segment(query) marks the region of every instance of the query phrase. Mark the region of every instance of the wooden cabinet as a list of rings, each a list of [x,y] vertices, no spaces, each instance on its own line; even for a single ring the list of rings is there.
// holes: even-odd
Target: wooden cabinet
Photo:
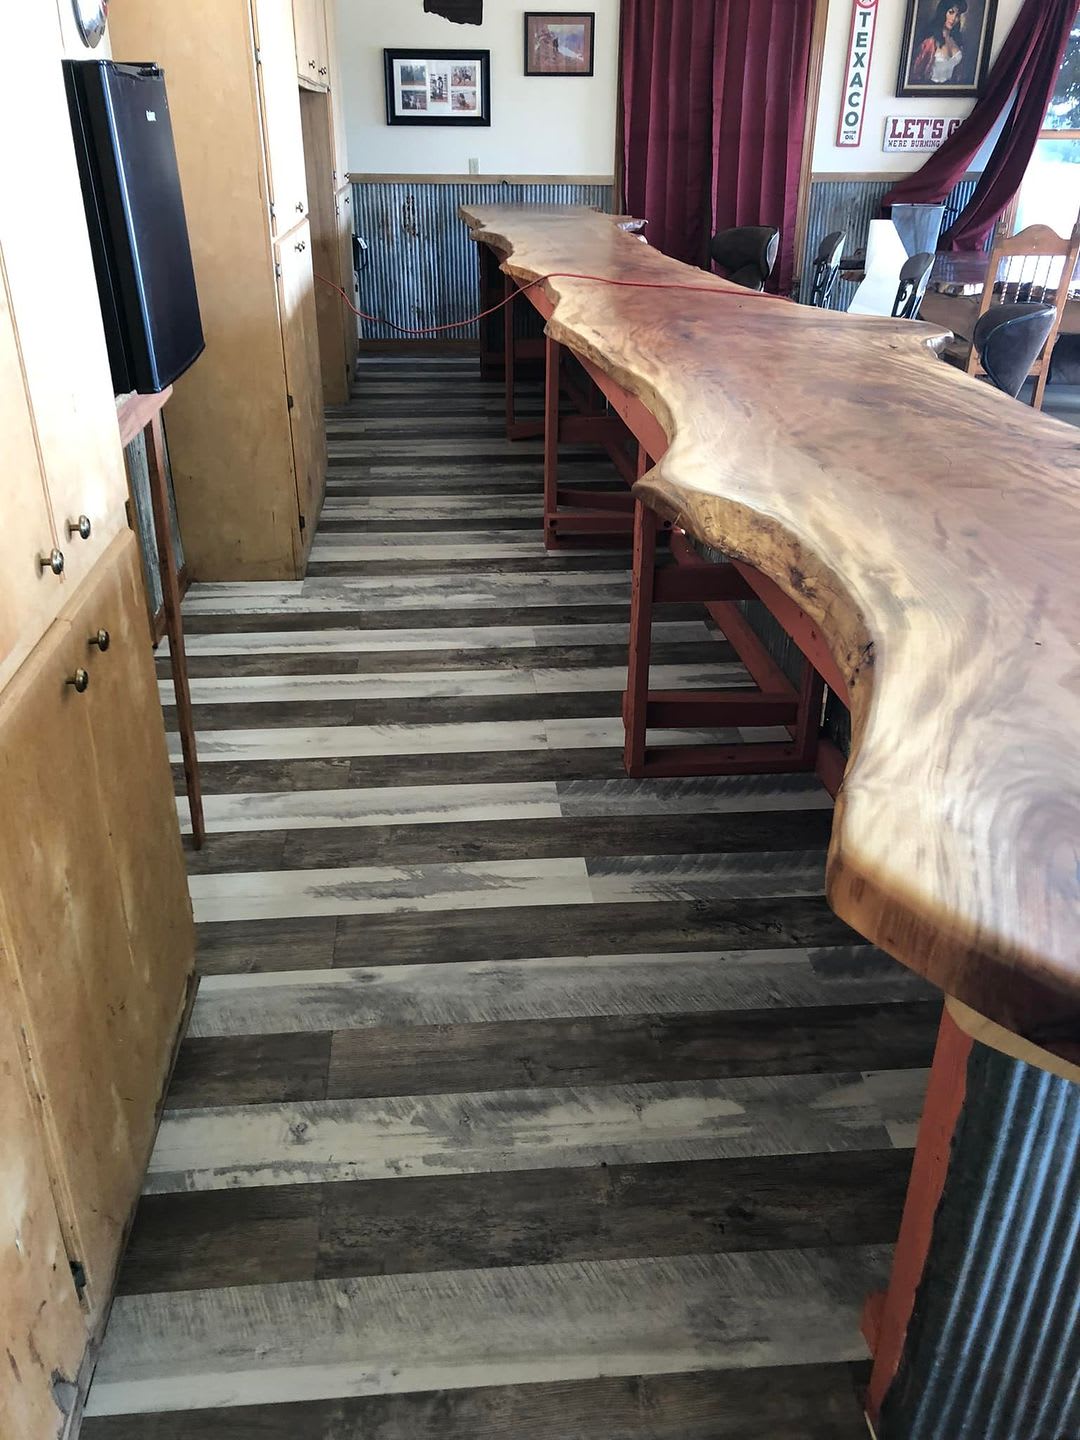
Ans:
[[[295,34],[296,75],[305,86],[326,90],[330,83],[330,72],[327,35],[327,21],[324,0],[292,0]]]
[[[48,1164],[69,1256],[81,1269],[91,1321],[101,1315],[108,1299],[123,1236],[141,1185],[192,968],[194,938],[134,538],[127,533],[116,541],[72,608],[63,612],[0,698],[0,865],[4,879],[0,905],[0,942],[10,974],[34,1092],[40,1098]]]
[[[288,0],[253,0],[259,62],[257,67],[261,104],[261,118],[273,211],[273,233],[279,237],[302,222],[307,215],[308,199],[298,89],[293,69],[294,49],[292,14]]]
[[[62,590],[58,577],[40,564],[58,544],[40,461],[3,270],[0,262],[0,432],[4,444],[3,522],[0,526],[0,684],[14,671],[61,606]]]
[[[0,1388],[0,1434],[7,1440],[58,1440],[72,1404],[87,1338],[86,1324],[70,1269],[42,1150],[38,1107],[28,1092],[16,1021],[7,1006],[0,1006],[0,1115],[3,1125],[3,1182],[0,1193],[0,1347],[7,1360]],[[0,967],[0,980],[8,981]]]
[[[176,384],[168,413],[170,459],[187,567],[192,579],[206,581],[290,579],[302,576],[314,523],[312,498],[324,485],[325,431],[320,409],[296,403],[300,372],[319,373],[317,328],[309,323],[315,302],[311,243],[300,253],[290,249],[307,225],[309,204],[291,0],[189,0],[182,6],[160,4],[158,0],[125,0],[110,11],[110,31],[114,58],[131,61],[151,54],[165,70],[206,343],[205,353]],[[293,318],[302,310],[309,319],[299,330]]]
[[[0,198],[0,424],[4,451],[0,487],[4,533],[0,543],[0,685],[10,675],[73,590],[88,575],[111,540],[125,525],[126,486],[89,242],[82,218],[81,194],[60,63],[56,13],[47,4],[21,7],[16,28],[20,64],[6,66],[0,93],[0,133],[6,137]],[[37,558],[56,549],[64,555],[62,576],[38,569]],[[89,521],[89,539],[79,538],[79,519]]]
[[[325,485],[326,455],[318,327],[315,300],[310,281],[312,272],[310,227],[305,223],[278,246],[279,298],[292,431],[298,503],[305,549],[309,549],[318,519]]]

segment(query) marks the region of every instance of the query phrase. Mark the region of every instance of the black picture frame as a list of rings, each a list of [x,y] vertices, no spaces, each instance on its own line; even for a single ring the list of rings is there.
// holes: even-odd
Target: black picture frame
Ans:
[[[551,78],[592,77],[595,71],[595,44],[596,12],[524,12],[524,75]],[[573,68],[560,68],[555,64],[545,67],[536,65],[536,47],[533,22],[546,22],[567,25],[584,25],[587,29],[587,63]]]
[[[896,93],[898,97],[934,97],[975,98],[981,93],[989,67],[996,20],[997,0],[908,0]],[[959,11],[958,19],[962,29],[958,47],[961,55],[954,72],[961,78],[933,80],[931,74],[936,59],[947,64],[949,56],[941,56],[941,46],[934,44],[935,36],[941,35],[945,17],[950,8]],[[955,19],[949,33],[956,28]]]
[[[491,125],[490,51],[478,49],[406,49],[386,48],[384,52],[384,71],[387,125],[484,128]],[[475,85],[454,84],[455,74],[472,69]],[[471,99],[474,109],[465,109]]]

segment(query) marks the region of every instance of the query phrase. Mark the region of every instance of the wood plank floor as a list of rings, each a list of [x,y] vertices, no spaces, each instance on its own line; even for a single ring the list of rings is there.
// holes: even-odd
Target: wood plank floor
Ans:
[[[305,582],[194,586],[185,605],[211,838],[189,861],[203,978],[144,1190],[84,1424],[85,1440],[768,1440],[862,1440],[860,1302],[887,1272],[939,1013],[931,992],[832,916],[822,893],[832,804],[813,776],[629,782],[620,769],[620,719],[629,595],[628,554],[608,549],[545,555],[540,538],[540,448],[502,438],[500,389],[477,380],[473,360],[392,357],[362,363],[354,402],[329,414],[329,492]],[[709,688],[744,683],[735,653],[695,607],[672,607],[655,632],[658,683]],[[566,466],[576,485],[619,489],[615,470],[595,452],[572,450]],[[167,660],[159,656],[163,705],[174,728]]]

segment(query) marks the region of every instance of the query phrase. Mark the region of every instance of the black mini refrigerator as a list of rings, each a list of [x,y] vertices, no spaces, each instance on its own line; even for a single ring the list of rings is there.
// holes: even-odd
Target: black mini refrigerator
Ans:
[[[66,84],[115,392],[159,393],[192,364],[205,347],[163,71],[154,64],[122,64],[106,61],[64,61]]]

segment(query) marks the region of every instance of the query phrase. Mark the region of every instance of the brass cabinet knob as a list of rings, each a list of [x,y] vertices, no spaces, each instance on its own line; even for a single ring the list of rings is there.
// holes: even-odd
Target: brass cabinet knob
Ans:
[[[111,638],[107,629],[101,628],[94,635],[89,638],[88,644],[93,647],[96,646],[103,653],[108,650],[111,642]]]
[[[76,693],[83,694],[89,688],[90,678],[89,674],[86,669],[80,667],[75,671],[74,675],[66,680],[66,685],[73,687]]]
[[[39,569],[43,572],[47,570],[58,576],[64,572],[65,562],[63,552],[54,548],[47,554],[38,556]]]
[[[85,541],[91,537],[92,531],[92,526],[90,518],[84,514],[79,516],[76,520],[69,519],[66,526],[69,539],[76,536]]]

